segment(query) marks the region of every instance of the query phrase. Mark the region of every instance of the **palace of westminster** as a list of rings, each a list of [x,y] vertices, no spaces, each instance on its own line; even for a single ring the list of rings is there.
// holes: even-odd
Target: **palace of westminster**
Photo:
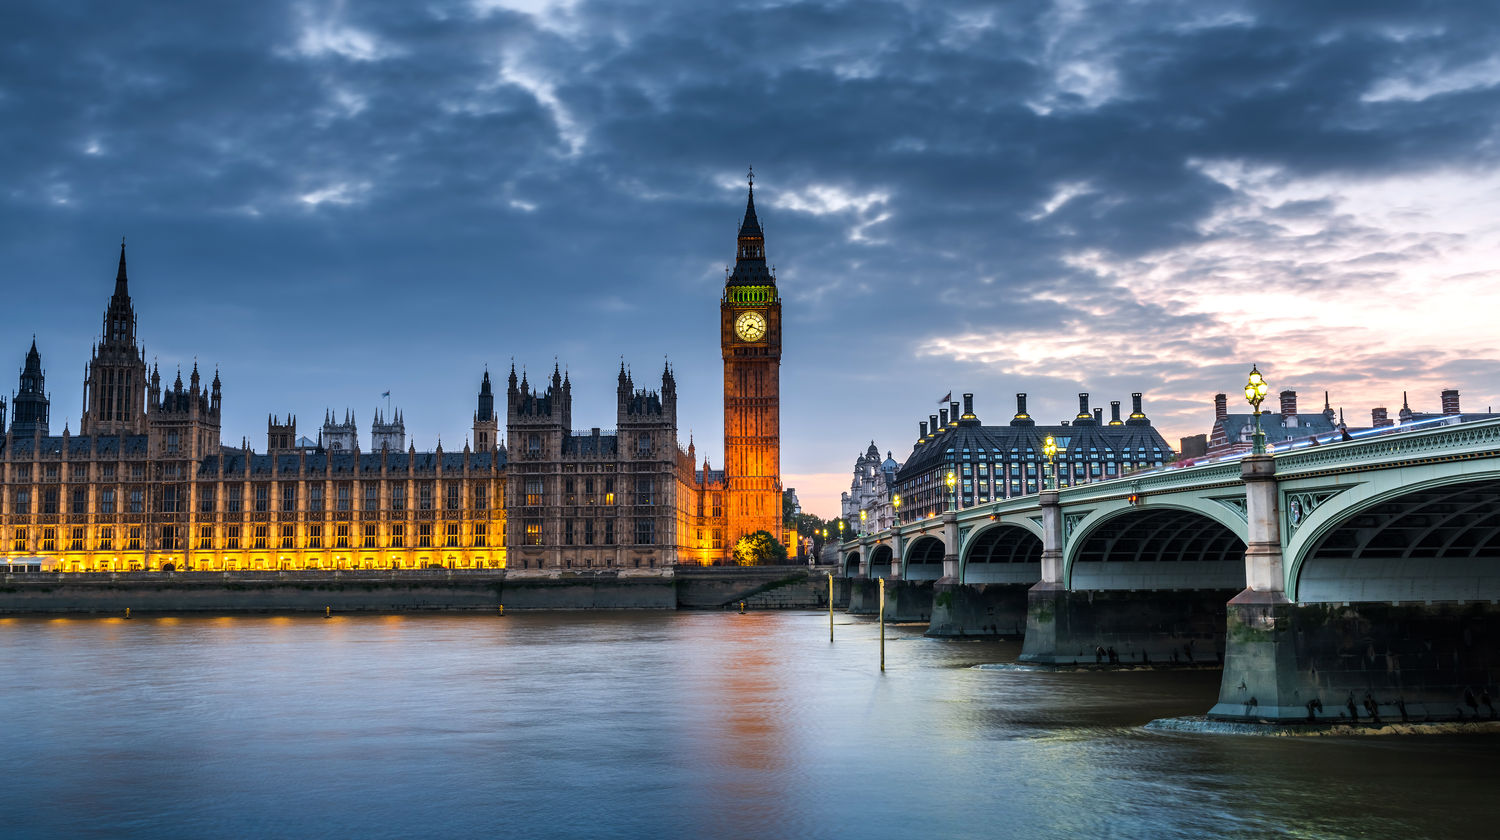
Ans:
[[[217,371],[206,386],[195,364],[185,385],[180,373],[169,387],[139,349],[123,249],[100,340],[85,371],[83,412],[76,432],[53,433],[41,359],[34,339],[8,409],[0,402],[0,562],[67,572],[151,570],[470,568],[643,568],[728,561],[737,538],[761,529],[783,537],[779,437],[781,305],[753,202],[752,183],[733,268],[720,301],[720,333],[724,367],[725,460],[720,470],[677,443],[677,383],[667,366],[656,389],[639,389],[622,365],[618,380],[616,429],[573,429],[570,380],[558,370],[536,386],[510,371],[506,394],[504,442],[487,371],[478,391],[472,441],[460,452],[418,451],[406,441],[402,415],[375,416],[369,450],[361,450],[354,418],[326,415],[318,442],[298,439],[295,418],[268,418],[265,452],[221,442],[222,387]]]

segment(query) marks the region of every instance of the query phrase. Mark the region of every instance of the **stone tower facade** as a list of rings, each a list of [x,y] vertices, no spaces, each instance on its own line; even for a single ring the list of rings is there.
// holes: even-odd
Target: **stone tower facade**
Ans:
[[[477,402],[477,406],[473,421],[473,444],[475,451],[486,452],[494,450],[499,444],[498,435],[498,421],[495,412],[491,382],[486,369],[483,375]]]
[[[12,400],[13,415],[10,432],[14,436],[49,435],[49,423],[50,400],[45,391],[45,378],[38,349],[34,338],[19,377],[19,388]]]
[[[122,240],[114,291],[103,317],[102,340],[95,346],[85,372],[84,405],[79,434],[142,434],[146,432],[147,405],[144,398],[147,385],[147,368],[142,350],[136,344],[136,319],[128,289],[125,246]]]
[[[754,208],[752,179],[745,215],[738,236],[736,265],[726,281],[721,303],[721,346],[724,365],[724,404],[725,484],[727,488],[729,544],[754,531],[765,530],[780,539],[782,535],[782,492],[779,455],[779,370],[782,346],[781,304],[772,272],[767,266],[762,229]]]
[[[295,415],[288,415],[284,423],[279,417],[268,415],[267,422],[267,452],[273,452],[290,451],[295,449],[297,436]]]
[[[325,420],[320,435],[321,446],[331,451],[354,452],[358,447],[358,437],[357,424],[351,412],[346,409],[346,414],[341,423],[331,411],[325,411]]]
[[[376,410],[371,428],[371,452],[379,452],[386,450],[397,452],[406,448],[406,438],[403,415],[399,408],[394,411],[393,416],[387,417],[380,409]]]

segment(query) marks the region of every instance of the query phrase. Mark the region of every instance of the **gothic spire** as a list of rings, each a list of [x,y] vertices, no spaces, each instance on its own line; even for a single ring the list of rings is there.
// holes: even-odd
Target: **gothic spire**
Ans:
[[[753,168],[748,177],[749,182],[746,211],[737,238],[737,254],[735,267],[725,283],[730,286],[750,285],[755,286],[774,286],[774,278],[768,270],[765,258],[764,235],[755,210],[753,188]]]
[[[125,240],[122,236],[114,296],[116,298],[123,298],[128,302],[129,297],[126,259],[125,248]]]
[[[747,177],[748,181],[748,188],[747,207],[739,234],[742,239],[749,236],[758,237],[763,237],[763,232],[756,213],[754,204],[753,187],[754,179],[752,167]]]

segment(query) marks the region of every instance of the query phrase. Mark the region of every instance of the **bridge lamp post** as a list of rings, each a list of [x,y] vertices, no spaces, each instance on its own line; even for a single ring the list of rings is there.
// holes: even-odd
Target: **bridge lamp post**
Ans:
[[[1261,425],[1261,407],[1262,402],[1269,392],[1269,386],[1264,379],[1257,366],[1252,366],[1245,389],[1245,398],[1254,408],[1255,428],[1253,439],[1252,454],[1257,455],[1265,454],[1265,440]]]
[[[956,482],[956,475],[954,471],[950,470],[946,473],[945,482],[949,492],[949,510],[956,510],[956,496],[955,492]]]
[[[901,502],[901,498],[899,494],[895,494],[893,497],[893,507],[894,511],[895,525],[900,526],[901,522],[899,514]]]
[[[867,516],[867,511],[863,509],[860,512],[860,517],[861,531],[864,535],[868,533]]]
[[[1055,469],[1055,460],[1058,450],[1055,438],[1049,435],[1045,437],[1042,448],[1046,461],[1046,473],[1044,485],[1044,489],[1051,490],[1056,490]]]
[[[842,517],[838,520],[839,536],[839,540],[841,544],[844,542],[843,534],[845,529],[845,523]]]

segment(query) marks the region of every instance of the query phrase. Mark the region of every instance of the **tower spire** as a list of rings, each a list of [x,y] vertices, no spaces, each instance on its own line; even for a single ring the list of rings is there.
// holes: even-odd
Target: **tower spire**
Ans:
[[[735,267],[725,282],[727,286],[751,285],[756,286],[774,286],[774,278],[767,268],[764,245],[764,234],[754,206],[754,176],[752,168],[747,177],[748,182],[747,203],[744,217],[737,236],[737,254]]]
[[[126,255],[125,251],[126,247],[125,237],[122,236],[114,296],[117,298],[124,298],[128,301],[128,284]]]

